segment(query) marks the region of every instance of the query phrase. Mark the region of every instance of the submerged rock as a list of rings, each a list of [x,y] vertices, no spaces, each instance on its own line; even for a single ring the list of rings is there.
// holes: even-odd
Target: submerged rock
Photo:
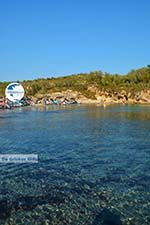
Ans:
[[[118,212],[119,211],[114,210],[110,210],[110,209],[105,208],[101,211],[99,211],[101,212],[97,214],[94,221],[93,221],[92,225],[122,225],[122,223],[120,215]]]
[[[58,205],[63,204],[65,201],[65,197],[62,193],[58,193],[56,196],[53,192],[53,194],[50,194],[38,196],[34,197],[35,196],[26,196],[17,198],[13,201],[5,200],[1,200],[0,203],[0,219],[6,219],[9,217],[10,217],[12,210],[13,210],[17,211],[21,209],[21,210],[30,211],[37,207],[38,206],[46,204],[54,205],[52,204]]]
[[[10,203],[8,200],[1,200],[0,203],[0,219],[5,219],[9,217],[11,213],[12,207],[11,201]]]

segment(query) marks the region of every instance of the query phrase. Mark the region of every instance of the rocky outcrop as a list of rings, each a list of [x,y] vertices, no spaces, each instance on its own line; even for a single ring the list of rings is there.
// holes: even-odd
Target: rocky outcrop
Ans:
[[[150,90],[144,91],[136,92],[133,94],[124,90],[123,90],[119,92],[106,92],[108,91],[101,92],[97,92],[96,95],[95,95],[98,100],[104,103],[118,103],[122,104],[129,103],[133,104],[135,103],[139,103],[143,104],[146,103],[150,104]]]
[[[88,91],[93,93],[94,99],[86,97],[86,96],[81,93],[77,91],[74,91],[69,89],[65,91],[51,93],[44,95],[46,94],[38,94],[32,98],[37,103],[42,103],[44,98],[46,97],[50,99],[55,99],[60,100],[60,101],[64,99],[73,100],[77,101],[78,103],[85,104],[90,104],[94,103],[101,104],[115,104],[113,103],[126,104],[124,103],[134,104],[138,103],[143,104],[145,103],[150,104],[150,90],[141,91],[133,93],[122,90],[118,92],[108,91],[99,90],[98,88],[89,86]]]

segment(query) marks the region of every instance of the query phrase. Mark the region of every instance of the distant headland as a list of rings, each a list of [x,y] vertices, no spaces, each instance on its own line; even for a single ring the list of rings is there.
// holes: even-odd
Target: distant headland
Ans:
[[[26,96],[30,97],[34,102],[41,103],[46,99],[48,101],[51,99],[59,100],[60,99],[65,99],[75,101],[81,103],[100,103],[104,104],[123,103],[141,103],[141,104],[145,103],[150,104],[150,64],[149,66],[138,69],[130,71],[127,75],[112,74],[106,73],[100,71],[96,71],[88,73],[83,73],[60,77],[54,78],[54,77],[42,79],[44,78],[33,80],[26,80],[21,82],[25,90]],[[6,86],[11,82],[0,82],[0,96],[4,96]]]

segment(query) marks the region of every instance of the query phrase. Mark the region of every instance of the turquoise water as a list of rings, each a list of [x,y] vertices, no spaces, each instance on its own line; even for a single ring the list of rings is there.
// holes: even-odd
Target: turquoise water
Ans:
[[[76,105],[72,106],[28,107],[7,111],[0,111],[0,153],[38,154],[39,162],[36,164],[0,164],[0,224],[5,224],[9,225],[18,224],[54,224],[79,225],[83,224],[88,225],[113,225],[126,224],[143,225],[150,224],[150,106],[109,106],[105,108],[98,106],[81,106]]]

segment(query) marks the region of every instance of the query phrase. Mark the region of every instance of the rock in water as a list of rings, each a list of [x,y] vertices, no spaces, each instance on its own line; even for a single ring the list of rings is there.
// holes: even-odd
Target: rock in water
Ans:
[[[122,221],[121,220],[120,215],[116,210],[112,210],[105,208],[96,215],[95,220],[94,220],[92,225],[122,225]]]
[[[10,216],[12,207],[10,202],[7,200],[1,200],[0,203],[0,219],[6,219]]]

